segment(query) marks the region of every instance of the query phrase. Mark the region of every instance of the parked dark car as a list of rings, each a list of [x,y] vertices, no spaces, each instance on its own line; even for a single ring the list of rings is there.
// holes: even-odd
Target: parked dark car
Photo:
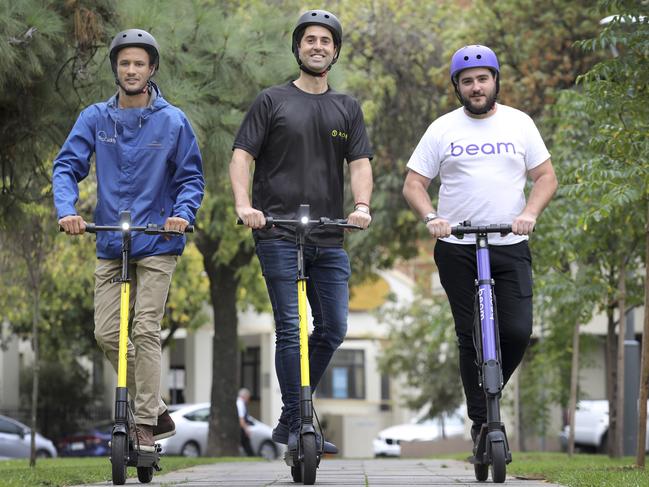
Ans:
[[[95,456],[110,456],[110,448],[109,444],[111,437],[113,421],[100,423],[86,430],[60,438],[57,443],[57,448],[60,456],[84,457]]]

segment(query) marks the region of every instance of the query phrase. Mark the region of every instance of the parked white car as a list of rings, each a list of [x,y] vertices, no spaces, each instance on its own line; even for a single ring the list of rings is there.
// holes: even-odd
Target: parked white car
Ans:
[[[31,429],[23,423],[6,416],[0,415],[0,459],[5,458],[26,458],[30,457],[31,451]],[[53,442],[36,432],[35,438],[36,456],[41,458],[53,457],[57,457],[57,451]]]
[[[169,407],[170,415],[176,424],[176,435],[159,441],[162,448],[162,453],[169,455],[178,455],[192,457],[204,455],[207,448],[208,426],[210,403],[175,405]],[[249,416],[252,423],[250,427],[250,440],[252,448],[255,454],[269,460],[277,459],[283,452],[286,446],[271,441],[272,428],[253,417]]]
[[[373,449],[375,457],[384,456],[401,456],[401,442],[406,441],[433,441],[442,439],[442,418],[438,416],[434,418],[424,417],[415,418],[412,422],[393,426],[379,432],[378,436],[373,441]],[[452,437],[464,435],[465,412],[467,410],[464,406],[454,411],[452,414],[444,415],[444,433],[446,437]]]
[[[581,450],[603,453],[607,451],[608,445],[609,411],[609,405],[608,400],[581,400],[578,404],[575,414],[575,447]],[[569,425],[566,425],[560,434],[560,439],[563,450],[567,449],[568,438],[569,434]],[[649,452],[649,436],[645,449]]]

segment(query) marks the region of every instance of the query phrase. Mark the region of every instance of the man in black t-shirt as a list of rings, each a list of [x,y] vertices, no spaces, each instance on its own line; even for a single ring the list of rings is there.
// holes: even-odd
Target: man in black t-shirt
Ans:
[[[296,283],[297,270],[295,236],[289,228],[264,229],[267,217],[294,219],[300,204],[310,204],[311,218],[344,218],[343,197],[345,160],[348,166],[355,205],[347,217],[349,223],[367,228],[371,220],[369,204],[372,190],[371,151],[359,103],[354,98],[330,89],[327,82],[328,72],[338,58],[342,42],[342,26],[334,15],[321,9],[305,12],[299,19],[292,35],[292,49],[301,70],[299,78],[289,83],[269,88],[259,94],[245,117],[234,141],[230,172],[237,214],[245,225],[253,229],[257,253],[267,286],[276,324],[276,370],[282,394],[283,408],[279,423],[273,432],[273,440],[288,444],[289,450],[296,449],[299,429],[299,399],[300,383],[298,306]],[[309,340],[310,380],[312,391],[316,388],[333,354],[346,335],[349,296],[348,283],[351,271],[348,257],[343,248],[343,232],[338,229],[314,229],[307,237],[305,248],[305,270],[308,276],[307,293],[313,316],[314,328]],[[248,191],[250,164],[255,161],[251,204]],[[336,452],[335,446],[325,442],[325,452]]]

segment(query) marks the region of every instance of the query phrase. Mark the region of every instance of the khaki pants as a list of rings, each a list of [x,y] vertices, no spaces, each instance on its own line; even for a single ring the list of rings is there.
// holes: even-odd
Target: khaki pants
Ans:
[[[128,345],[127,386],[135,405],[135,417],[138,424],[156,425],[158,416],[167,409],[160,396],[161,358],[160,324],[163,317],[169,287],[178,256],[162,255],[142,258],[132,262],[129,270],[130,280],[130,299],[132,322],[132,328]],[[95,338],[109,361],[117,372],[118,358],[120,309],[120,283],[110,281],[121,276],[121,259],[113,260],[98,259],[95,271]]]

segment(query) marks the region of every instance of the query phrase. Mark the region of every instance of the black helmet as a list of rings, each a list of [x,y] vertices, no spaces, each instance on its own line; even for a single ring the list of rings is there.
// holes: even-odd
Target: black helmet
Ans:
[[[111,42],[109,53],[110,62],[114,73],[116,73],[116,69],[117,55],[120,50],[127,47],[139,47],[144,49],[148,52],[150,59],[150,64],[155,65],[155,72],[159,67],[159,47],[154,37],[146,31],[139,29],[128,29],[117,34]]]
[[[336,62],[340,53],[343,35],[341,23],[335,15],[325,10],[310,10],[301,15],[294,29],[292,36],[292,50],[297,61],[301,64],[299,59],[298,50],[298,45],[306,28],[311,25],[319,25],[324,27],[331,31],[334,43],[337,49],[336,54],[331,64]]]

